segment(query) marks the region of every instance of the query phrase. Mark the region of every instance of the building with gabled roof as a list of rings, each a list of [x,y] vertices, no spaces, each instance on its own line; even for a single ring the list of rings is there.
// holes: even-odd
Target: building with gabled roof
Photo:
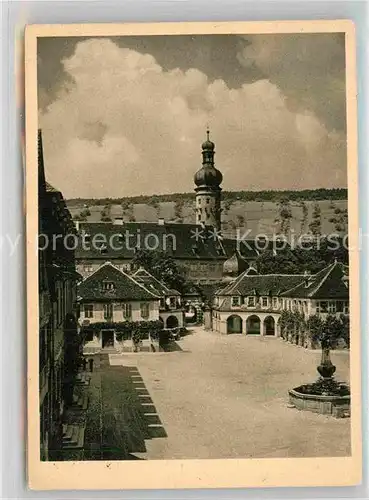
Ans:
[[[314,275],[304,274],[304,281],[296,286],[290,288],[281,295],[292,298],[328,299],[335,299],[348,300],[348,294],[349,266],[335,260],[332,264],[326,267]]]
[[[131,275],[134,279],[145,286],[149,290],[155,293],[160,297],[159,302],[159,318],[164,325],[164,328],[172,328],[183,327],[184,321],[184,308],[182,302],[181,294],[177,290],[169,289],[166,285],[151,274],[145,268],[141,267]]]
[[[119,348],[113,324],[125,321],[152,321],[159,320],[159,304],[161,296],[157,290],[150,290],[141,282],[121,270],[109,262],[105,262],[94,272],[80,283],[78,290],[78,301],[80,308],[80,323],[86,333],[84,352],[90,354],[99,352],[103,349]],[[107,324],[100,329],[89,332],[88,326],[94,323]]]
[[[252,266],[235,280],[216,292],[212,312],[212,329],[223,334],[236,333],[257,334],[275,336],[279,335],[279,321],[282,311],[296,311],[302,314],[306,319],[315,314],[324,317],[328,314],[343,315],[349,315],[349,307],[348,266],[336,261],[316,274],[291,275],[281,274],[260,275]]]
[[[141,283],[136,280],[130,275],[122,271],[109,262],[105,262],[92,274],[80,283],[78,290],[78,299],[82,301],[91,300],[109,301],[112,300],[120,301],[131,300],[158,300],[160,296],[156,291],[150,291]]]

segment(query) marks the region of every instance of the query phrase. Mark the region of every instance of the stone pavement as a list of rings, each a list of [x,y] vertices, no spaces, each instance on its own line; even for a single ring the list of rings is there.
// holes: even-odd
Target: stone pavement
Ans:
[[[288,408],[288,389],[316,379],[318,375],[316,369],[320,356],[320,351],[308,351],[300,347],[288,344],[277,338],[249,337],[242,335],[222,336],[196,327],[191,335],[186,336],[177,343],[183,350],[169,353],[140,353],[135,356],[110,356],[110,363],[116,365],[137,366],[168,437],[146,441],[147,453],[135,454],[141,458],[156,459],[234,458],[345,456],[350,453],[350,420],[333,418]],[[349,372],[349,351],[332,352],[332,360],[337,366],[337,379],[348,382]]]

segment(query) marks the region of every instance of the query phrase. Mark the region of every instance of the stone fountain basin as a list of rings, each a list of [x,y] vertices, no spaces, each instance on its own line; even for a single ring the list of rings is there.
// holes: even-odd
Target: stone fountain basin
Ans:
[[[289,390],[289,400],[291,405],[300,410],[309,411],[325,415],[330,415],[337,418],[350,417],[350,395],[338,396],[340,395],[327,395],[309,394],[301,392],[301,386],[293,389]]]

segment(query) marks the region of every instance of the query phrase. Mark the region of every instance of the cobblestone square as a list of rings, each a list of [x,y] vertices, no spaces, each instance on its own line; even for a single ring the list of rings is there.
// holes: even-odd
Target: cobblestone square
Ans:
[[[200,327],[192,330],[192,334],[181,339],[178,343],[182,351],[163,353],[109,356],[111,365],[137,366],[168,437],[146,441],[147,452],[135,455],[145,459],[239,458],[346,456],[350,454],[350,419],[339,419],[307,412],[301,412],[288,406],[288,390],[305,382],[314,381],[317,377],[316,367],[320,358],[320,351],[310,351],[294,345],[288,344],[277,338],[253,337],[242,335],[231,335],[225,336],[205,331]],[[332,351],[332,362],[337,365],[337,379],[344,381],[349,380],[349,351]]]

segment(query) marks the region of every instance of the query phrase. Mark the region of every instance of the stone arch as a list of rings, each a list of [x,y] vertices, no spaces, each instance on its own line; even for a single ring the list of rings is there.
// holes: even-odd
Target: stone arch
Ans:
[[[227,334],[236,333],[242,333],[242,318],[238,315],[235,314],[230,316],[227,319]]]
[[[177,328],[179,324],[178,320],[179,319],[175,316],[172,315],[168,317],[166,321],[166,328]]]
[[[276,324],[275,320],[273,316],[267,316],[264,320],[264,335],[269,336],[275,336],[276,334]]]
[[[260,335],[261,333],[261,321],[258,315],[252,315],[247,318],[246,325],[246,334],[256,335]]]

